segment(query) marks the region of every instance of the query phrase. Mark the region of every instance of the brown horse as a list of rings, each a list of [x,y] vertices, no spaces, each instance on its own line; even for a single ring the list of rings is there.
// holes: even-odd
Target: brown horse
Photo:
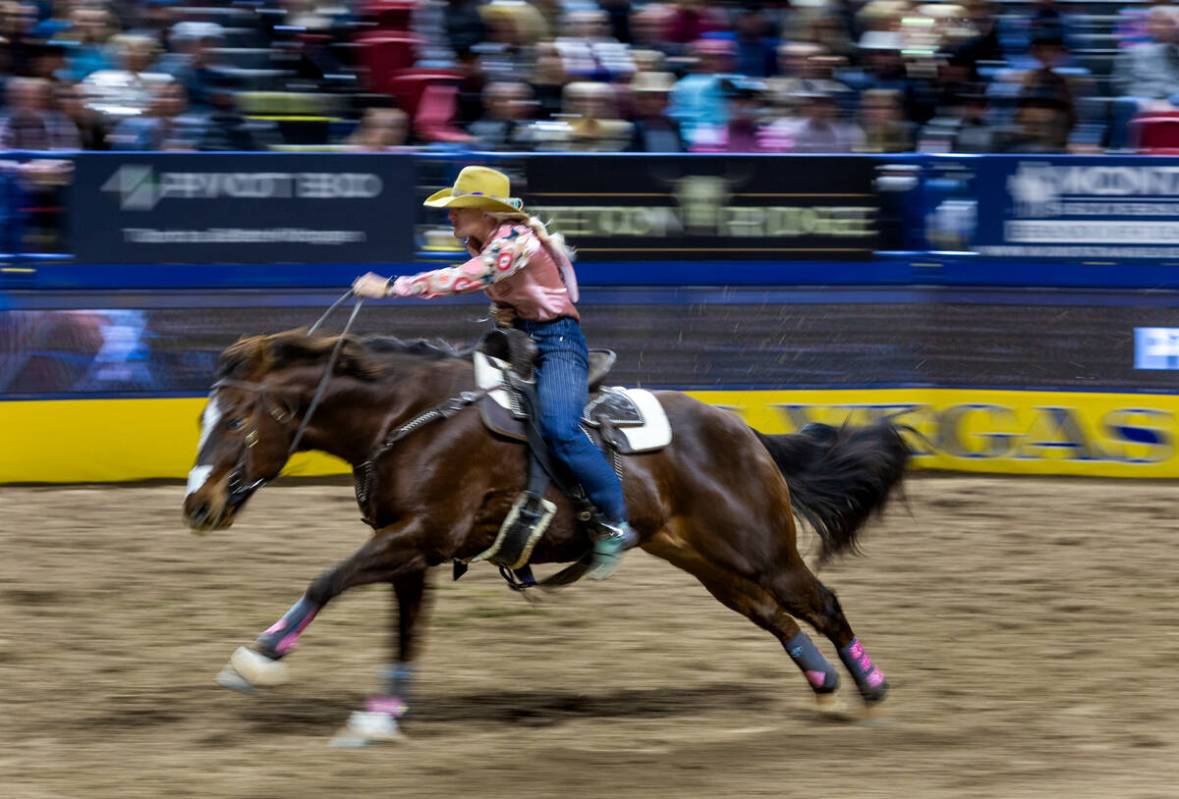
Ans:
[[[326,451],[362,470],[389,433],[432,408],[448,408],[439,418],[406,435],[372,462],[371,496],[357,498],[375,534],[353,555],[313,580],[302,598],[251,647],[238,649],[222,677],[240,687],[274,684],[286,678],[283,658],[315,615],[335,597],[357,585],[391,583],[398,603],[398,641],[388,686],[351,720],[362,741],[396,734],[396,718],[404,710],[430,566],[470,559],[488,547],[524,483],[527,456],[524,446],[497,437],[485,428],[475,408],[447,401],[475,388],[471,362],[450,348],[389,338],[323,337],[292,331],[240,340],[222,353],[217,382],[203,413],[201,441],[184,504],[184,517],[195,531],[227,528],[255,489],[279,475],[302,423],[308,421],[299,448]],[[883,699],[889,687],[855,636],[833,592],[819,582],[798,553],[792,507],[815,527],[822,541],[821,560],[856,548],[857,533],[900,484],[910,451],[890,423],[838,430],[821,426],[806,434],[762,437],[732,413],[705,405],[678,392],[657,392],[675,435],[664,450],[623,458],[623,487],[644,550],[693,574],[720,601],[777,637],[806,677],[817,698],[829,698],[839,684],[838,673],[794,621],[800,618],[831,641],[867,703]],[[537,563],[577,561],[590,545],[569,502],[552,495],[560,509],[532,557]],[[305,418],[334,346],[339,356],[316,411]]]

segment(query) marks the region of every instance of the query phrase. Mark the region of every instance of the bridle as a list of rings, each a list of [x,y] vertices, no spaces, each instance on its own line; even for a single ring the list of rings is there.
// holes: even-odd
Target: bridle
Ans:
[[[233,507],[239,506],[253,493],[277,477],[260,477],[248,480],[250,454],[260,440],[256,420],[260,405],[267,408],[269,415],[280,425],[287,423],[294,416],[294,412],[287,404],[282,407],[272,401],[269,387],[261,383],[231,379],[222,379],[213,384],[211,393],[216,394],[220,389],[231,388],[251,393],[252,399],[243,415],[243,444],[237,461],[228,478],[229,504]],[[293,451],[293,447],[288,453],[288,459]]]
[[[238,507],[252,494],[278,477],[278,473],[270,477],[247,478],[249,453],[257,445],[259,438],[256,422],[259,405],[267,406],[269,415],[282,426],[296,415],[289,405],[280,406],[270,400],[270,389],[264,383],[226,378],[213,383],[211,393],[215,394],[225,387],[249,392],[253,397],[243,418],[245,425],[244,443],[235,466],[228,478],[229,503],[231,507]],[[363,304],[363,299],[357,298],[350,315],[332,349],[313,397],[288,448],[287,460],[295,453],[326,391],[344,342]],[[350,288],[329,307],[307,331],[311,336],[341,304],[354,294]]]

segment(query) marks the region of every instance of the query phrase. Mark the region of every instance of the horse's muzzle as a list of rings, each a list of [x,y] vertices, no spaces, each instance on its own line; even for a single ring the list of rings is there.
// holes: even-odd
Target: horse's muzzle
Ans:
[[[230,527],[233,523],[237,513],[254,492],[267,482],[263,479],[246,482],[240,470],[236,469],[229,474],[225,484],[223,499],[220,490],[202,490],[186,497],[184,505],[184,517],[193,533],[202,534]]]
[[[184,517],[193,533],[204,534],[229,525],[221,523],[221,518],[228,514],[218,514],[214,512],[209,502],[203,500],[190,510],[186,506]]]

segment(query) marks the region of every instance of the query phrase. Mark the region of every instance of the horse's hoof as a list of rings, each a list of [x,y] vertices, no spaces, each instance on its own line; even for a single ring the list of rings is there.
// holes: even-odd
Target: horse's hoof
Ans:
[[[387,713],[367,711],[353,711],[346,726],[336,734],[330,742],[330,746],[344,748],[360,748],[371,744],[404,742],[406,738],[401,731],[395,718]]]
[[[886,682],[882,681],[874,686],[860,686],[861,696],[866,706],[871,707],[879,706],[886,698],[890,690],[890,685]]]
[[[271,687],[280,685],[289,681],[289,667],[280,661],[269,658],[245,646],[240,646],[231,656],[229,664],[241,678],[254,687]]]
[[[851,721],[853,717],[843,694],[839,692],[829,692],[821,694],[815,694],[816,709],[820,716],[826,720],[834,722],[842,722]]]
[[[222,687],[231,690],[242,693],[254,693],[256,687],[243,677],[232,665],[227,663],[215,679],[215,682]]]

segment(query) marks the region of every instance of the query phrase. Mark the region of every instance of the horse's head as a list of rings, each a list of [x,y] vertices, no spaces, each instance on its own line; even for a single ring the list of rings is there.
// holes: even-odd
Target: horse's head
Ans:
[[[289,457],[289,450],[297,428],[296,412],[301,392],[285,380],[272,357],[271,338],[253,337],[240,340],[222,354],[218,377],[200,419],[200,436],[195,464],[189,475],[183,510],[184,518],[193,530],[200,533],[230,527],[240,509],[257,489],[277,476]]]
[[[384,337],[314,336],[301,329],[269,335],[243,338],[222,352],[215,383],[200,420],[201,432],[195,465],[190,472],[183,513],[192,530],[202,532],[229,527],[240,509],[257,489],[277,477],[294,449],[321,449],[352,462],[364,458],[371,449],[373,437],[389,423],[388,413],[397,407],[397,385],[406,386],[406,393],[424,391],[417,366],[465,354],[446,345]],[[330,388],[326,383],[320,410],[311,410],[312,397],[323,380],[329,363],[333,363]],[[343,414],[333,404],[338,398],[343,404]],[[305,434],[295,442],[303,425]],[[360,390],[366,385],[377,390]]]

